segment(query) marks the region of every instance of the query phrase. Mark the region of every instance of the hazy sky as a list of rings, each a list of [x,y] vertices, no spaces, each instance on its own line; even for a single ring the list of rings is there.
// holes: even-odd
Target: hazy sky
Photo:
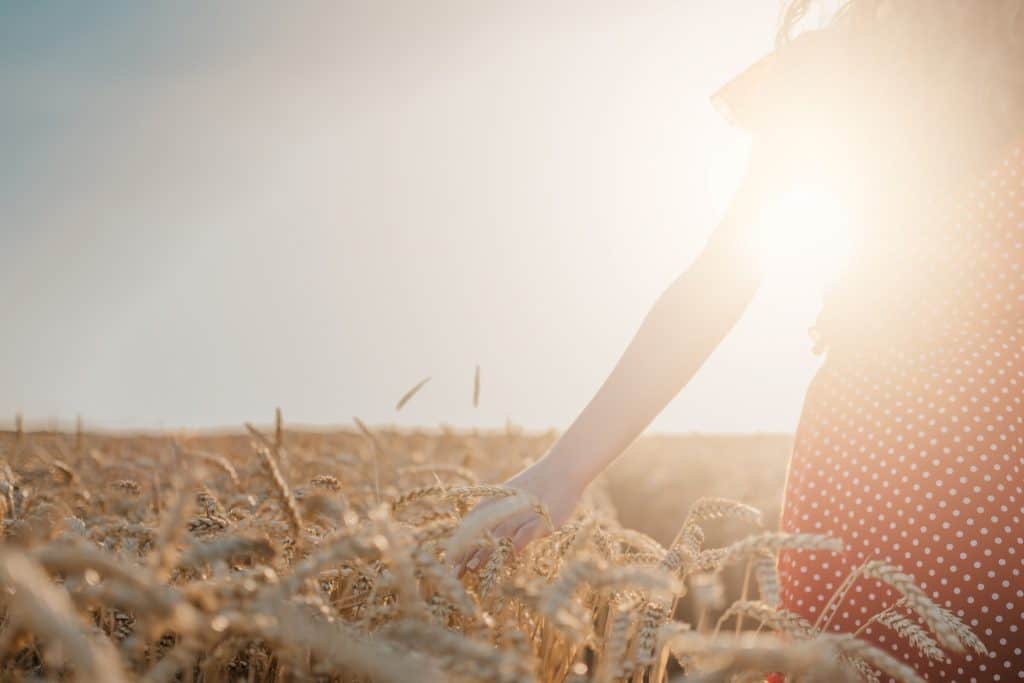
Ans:
[[[0,339],[0,416],[73,419],[114,427],[212,426],[268,419],[277,404],[297,423],[340,423],[356,415],[371,423],[501,425],[507,418],[530,427],[565,427],[600,384],[658,293],[693,259],[712,228],[743,137],[719,118],[707,99],[718,86],[770,49],[777,5],[773,0],[511,2],[434,0],[335,2],[0,2],[0,285],[5,293]],[[793,430],[807,382],[817,364],[806,335],[818,302],[792,281],[767,284],[741,324],[655,425],[659,431]],[[399,414],[393,405],[407,388],[429,374],[434,380]],[[473,367],[482,367],[481,406],[471,407]]]

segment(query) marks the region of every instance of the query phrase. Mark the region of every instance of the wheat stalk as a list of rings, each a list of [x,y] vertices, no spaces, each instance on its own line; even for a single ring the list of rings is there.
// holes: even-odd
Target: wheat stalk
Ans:
[[[6,590],[5,600],[11,621],[20,627],[29,629],[63,650],[73,668],[87,681],[108,681],[115,683],[126,681],[125,675],[115,654],[109,647],[90,641],[79,627],[74,607],[66,592],[51,583],[39,565],[26,555],[8,551],[0,551],[0,583]]]
[[[255,450],[273,484],[273,489],[287,515],[287,519],[292,533],[293,539],[297,542],[301,541],[303,525],[301,514],[294,497],[281,472],[268,449],[256,444]]]
[[[920,616],[925,622],[943,647],[955,652],[964,652],[964,646],[960,638],[946,617],[935,604],[913,581],[912,577],[904,573],[897,567],[881,562],[868,562],[860,572],[866,578],[874,578],[893,588],[902,595],[905,605]]]
[[[395,410],[400,411],[420,390],[424,386],[430,381],[431,377],[426,377],[409,389],[399,400],[396,405]]]
[[[913,646],[925,657],[938,661],[946,660],[946,655],[937,642],[929,636],[927,632],[911,619],[905,615],[893,610],[889,610],[877,616],[874,621],[890,629]]]
[[[762,514],[760,510],[744,503],[728,499],[712,497],[705,497],[699,499],[692,505],[684,523],[684,527],[690,524],[697,524],[701,522],[724,518],[730,518],[745,522],[752,525],[761,526],[762,522]]]

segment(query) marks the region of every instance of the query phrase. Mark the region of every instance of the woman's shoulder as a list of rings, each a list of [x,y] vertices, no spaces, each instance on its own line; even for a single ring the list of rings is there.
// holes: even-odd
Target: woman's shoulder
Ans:
[[[774,122],[810,110],[812,104],[827,98],[827,90],[839,83],[838,75],[844,71],[841,63],[842,53],[837,47],[833,29],[822,29],[803,33],[760,59],[732,78],[711,96],[712,103],[729,121],[749,131],[761,130]]]

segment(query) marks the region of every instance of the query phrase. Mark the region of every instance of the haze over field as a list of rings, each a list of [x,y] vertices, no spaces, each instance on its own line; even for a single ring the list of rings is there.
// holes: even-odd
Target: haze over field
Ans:
[[[565,427],[603,379],[656,295],[696,254],[712,228],[742,159],[743,137],[720,118],[707,100],[716,88],[771,48],[776,3],[757,0],[523,3],[429,2],[174,3],[0,4],[0,147],[5,161],[0,173],[0,285],[7,294],[0,348],[0,415],[71,419],[80,412],[88,423],[119,427],[213,426],[269,417],[277,404],[293,422],[335,423],[357,415],[369,423],[499,425],[509,418],[528,427]],[[806,384],[816,365],[807,336],[821,289],[792,277],[770,281],[732,335],[654,426],[658,431],[792,431]],[[428,374],[434,379],[396,416],[393,405],[406,389]],[[481,407],[471,406],[473,368],[482,367]]]

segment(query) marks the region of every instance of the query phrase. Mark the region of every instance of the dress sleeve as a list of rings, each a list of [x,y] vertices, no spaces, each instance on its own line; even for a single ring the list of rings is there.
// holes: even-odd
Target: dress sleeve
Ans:
[[[765,91],[770,92],[770,84],[777,71],[777,56],[773,52],[758,61],[728,82],[710,97],[712,104],[729,122],[751,133],[759,127],[759,121],[766,113],[765,108],[769,98]]]
[[[804,33],[782,48],[765,56],[729,81],[711,97],[712,104],[732,123],[750,132],[769,132],[782,121],[808,115],[820,108],[838,68],[834,37],[828,28]]]

